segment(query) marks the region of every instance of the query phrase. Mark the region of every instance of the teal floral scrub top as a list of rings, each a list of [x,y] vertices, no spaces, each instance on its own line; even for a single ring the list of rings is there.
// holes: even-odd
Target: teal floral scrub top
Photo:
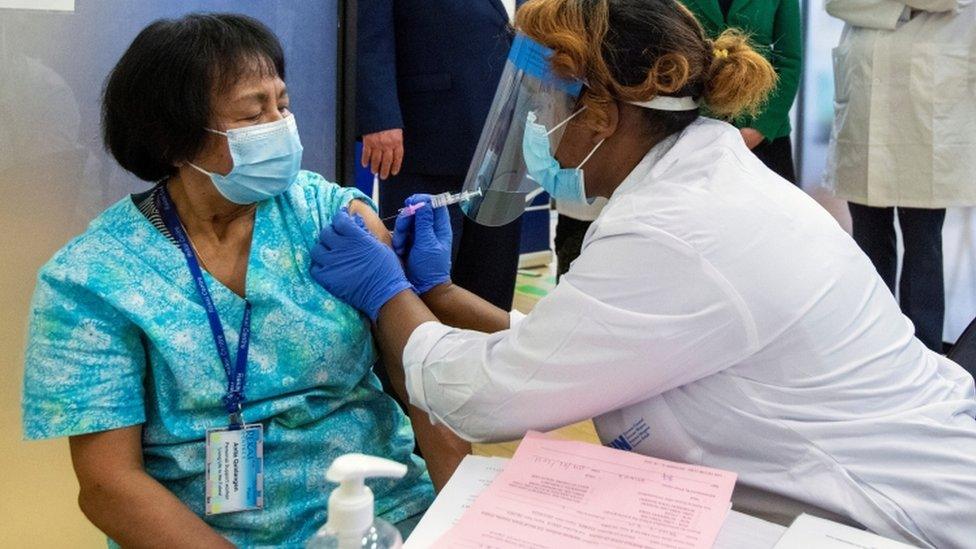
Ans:
[[[326,520],[327,498],[333,487],[324,477],[327,466],[341,454],[357,452],[386,457],[409,465],[404,479],[369,482],[376,496],[377,515],[395,523],[425,510],[434,496],[423,461],[412,454],[414,443],[411,425],[371,371],[377,357],[367,319],[319,287],[309,276],[309,252],[323,224],[354,198],[372,203],[356,190],[339,187],[310,172],[304,172],[286,194],[257,204],[245,290],[253,309],[244,416],[248,423],[263,423],[265,436],[265,510],[204,517],[205,431],[229,422],[221,402],[227,383],[201,303],[180,250],[158,231],[128,197],[108,209],[41,269],[33,301],[25,368],[23,419],[26,437],[36,439],[76,435],[142,424],[145,469],[220,533],[239,546],[301,546]],[[233,356],[245,301],[205,273]]]

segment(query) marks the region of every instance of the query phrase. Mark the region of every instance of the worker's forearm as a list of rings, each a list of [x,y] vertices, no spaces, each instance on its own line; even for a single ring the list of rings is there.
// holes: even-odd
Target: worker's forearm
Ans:
[[[437,322],[438,318],[430,311],[423,301],[410,290],[406,290],[396,295],[381,307],[376,324],[376,333],[379,345],[384,356],[389,358],[393,364],[387,366],[390,380],[398,394],[407,402],[407,396],[402,365],[403,352],[413,332],[422,324],[432,321]]]
[[[391,384],[403,403],[409,403],[402,361],[404,348],[414,330],[422,323],[436,319],[419,298],[411,292],[402,292],[381,309],[377,325],[377,334],[385,368]],[[442,424],[434,425],[425,411],[411,405],[409,412],[415,436],[426,460],[429,473],[436,489],[440,490],[450,478],[465,455],[471,453],[471,444],[458,437]]]
[[[451,283],[446,283],[433,288],[422,296],[424,302],[442,323],[453,327],[480,331],[487,333],[493,333],[510,328],[510,317],[508,312],[495,306],[474,294],[462,288]]]
[[[433,425],[427,412],[410,405],[409,412],[415,436],[423,454],[432,481],[436,490],[440,491],[451,477],[464,457],[471,453],[471,444],[457,436],[443,424]]]
[[[93,524],[123,547],[142,548],[204,548],[235,547],[228,540],[220,535],[189,509],[173,494],[149,475],[140,471],[130,471],[81,485],[79,505],[86,516]]]

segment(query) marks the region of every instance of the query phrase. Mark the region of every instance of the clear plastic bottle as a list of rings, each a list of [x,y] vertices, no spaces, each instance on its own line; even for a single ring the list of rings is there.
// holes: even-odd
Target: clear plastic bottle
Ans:
[[[392,524],[374,517],[374,498],[371,490],[364,483],[365,478],[380,477],[400,478],[407,472],[406,466],[386,459],[360,454],[347,454],[336,459],[325,474],[328,481],[340,484],[329,497],[327,523],[307,542],[306,549],[396,549],[402,548],[402,539],[398,531]]]
[[[337,535],[325,532],[321,529],[306,543],[306,549],[345,549],[349,548],[390,549],[397,549],[402,548],[402,539],[397,529],[389,523],[377,518],[372,525],[357,538],[349,539],[343,545],[343,540]]]

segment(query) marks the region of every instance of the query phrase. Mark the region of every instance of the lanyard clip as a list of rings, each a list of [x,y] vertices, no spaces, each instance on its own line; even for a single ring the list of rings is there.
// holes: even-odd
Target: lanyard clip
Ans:
[[[236,410],[230,411],[229,416],[229,428],[232,430],[236,430],[242,428],[244,425],[244,421],[242,409],[242,405],[238,402],[236,405]]]

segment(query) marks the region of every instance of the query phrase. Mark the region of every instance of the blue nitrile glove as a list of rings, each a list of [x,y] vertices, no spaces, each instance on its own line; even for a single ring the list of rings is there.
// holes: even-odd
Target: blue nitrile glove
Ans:
[[[405,261],[407,277],[420,295],[441,284],[450,281],[452,242],[452,232],[450,215],[446,207],[433,209],[429,205],[417,210],[413,216],[400,215],[396,221],[393,239],[393,248]],[[406,199],[406,206],[430,201],[430,195],[416,194]]]
[[[400,292],[412,288],[395,253],[371,234],[359,216],[351,217],[345,208],[334,216],[331,225],[324,228],[319,235],[319,241],[311,250],[312,262],[310,269],[311,277],[326,290],[341,300],[364,312],[375,322],[382,306]]]

